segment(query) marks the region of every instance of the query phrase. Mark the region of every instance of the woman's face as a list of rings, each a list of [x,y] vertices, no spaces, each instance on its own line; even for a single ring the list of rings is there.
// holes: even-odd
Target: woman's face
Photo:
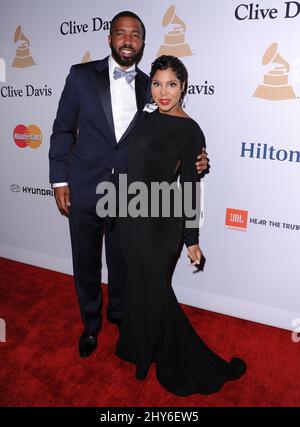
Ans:
[[[182,85],[180,81],[172,69],[170,68],[164,70],[157,70],[152,80],[151,89],[151,93],[154,101],[158,106],[160,111],[166,113],[172,112],[177,110],[180,106],[179,102],[180,100],[182,89]]]

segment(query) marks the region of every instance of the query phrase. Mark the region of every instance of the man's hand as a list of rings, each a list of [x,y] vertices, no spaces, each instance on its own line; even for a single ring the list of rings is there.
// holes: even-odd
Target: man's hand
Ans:
[[[54,188],[54,195],[58,208],[62,214],[67,215],[69,214],[70,198],[70,191],[68,186],[61,186],[63,187],[58,187]]]
[[[186,249],[188,249],[188,257],[190,258],[191,262],[190,266],[191,265],[196,265],[200,264],[202,253],[200,248],[198,244],[190,246]]]
[[[198,174],[200,174],[207,170],[208,169],[208,165],[209,159],[207,158],[207,154],[204,148],[201,153],[197,156],[198,161],[196,162],[196,166]]]

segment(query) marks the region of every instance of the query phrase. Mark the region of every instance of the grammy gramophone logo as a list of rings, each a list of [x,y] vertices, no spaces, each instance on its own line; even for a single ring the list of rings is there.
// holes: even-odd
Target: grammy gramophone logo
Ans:
[[[262,61],[262,65],[266,66],[266,65],[270,64],[270,69],[264,74],[263,83],[258,86],[253,96],[259,98],[271,100],[284,100],[297,98],[291,85],[288,84],[288,75],[290,70],[290,66],[286,60],[280,55],[278,51],[278,47],[277,43],[272,43],[266,50],[263,56]]]
[[[31,55],[29,47],[30,43],[28,38],[26,37],[22,31],[22,30],[21,26],[18,26],[15,32],[14,37],[14,42],[17,44],[16,55],[13,61],[12,66],[18,68],[24,68],[29,67],[33,65],[35,65],[35,63],[32,56]]]
[[[176,15],[175,10],[175,6],[171,5],[167,10],[163,18],[162,25],[170,28],[164,38],[164,44],[161,45],[157,53],[157,56],[166,55],[171,55],[179,57],[189,56],[193,54],[189,46],[185,41],[185,36],[186,26],[184,22]]]

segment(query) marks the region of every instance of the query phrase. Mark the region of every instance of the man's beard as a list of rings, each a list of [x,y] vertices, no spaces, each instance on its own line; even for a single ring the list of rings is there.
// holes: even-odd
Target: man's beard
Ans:
[[[135,64],[138,64],[143,54],[144,46],[141,47],[140,51],[136,53],[136,52],[131,46],[125,45],[119,49],[126,48],[132,49],[133,53],[134,54],[130,57],[121,57],[117,50],[112,46],[111,47],[112,56],[119,65],[127,67],[130,67]]]

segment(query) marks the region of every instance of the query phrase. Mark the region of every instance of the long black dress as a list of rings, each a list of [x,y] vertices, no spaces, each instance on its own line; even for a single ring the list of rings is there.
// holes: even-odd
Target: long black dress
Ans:
[[[128,280],[125,299],[125,307],[116,353],[120,358],[133,363],[138,367],[147,370],[152,362],[156,363],[157,380],[169,391],[180,396],[186,396],[195,393],[209,394],[218,391],[226,381],[239,378],[246,371],[246,366],[242,360],[234,358],[228,363],[211,351],[196,333],[179,305],[171,285],[171,278],[177,258],[178,250],[182,241],[188,246],[198,243],[199,228],[185,228],[186,218],[171,217],[167,218],[161,216],[154,218],[119,218],[121,243],[128,270]],[[177,169],[180,161],[180,182],[193,182],[193,192],[196,192],[196,183],[199,178],[195,166],[196,158],[205,142],[203,134],[197,123],[189,118],[168,115],[157,112],[145,113],[145,117],[133,132],[129,142],[129,156],[128,185],[136,181],[144,182],[149,189],[152,182],[174,182],[177,178]]]

